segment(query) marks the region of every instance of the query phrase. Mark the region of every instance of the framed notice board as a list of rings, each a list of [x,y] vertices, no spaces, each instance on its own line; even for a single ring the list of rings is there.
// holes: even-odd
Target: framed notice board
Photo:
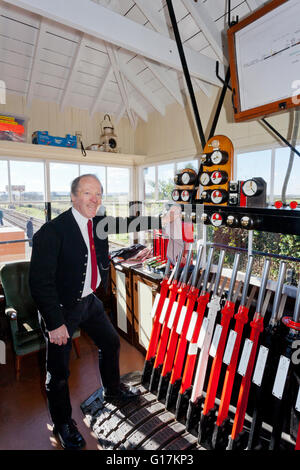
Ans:
[[[282,111],[300,105],[300,0],[272,0],[263,7],[233,26],[228,31],[228,38],[230,66],[233,93],[234,115],[236,122],[253,119]]]

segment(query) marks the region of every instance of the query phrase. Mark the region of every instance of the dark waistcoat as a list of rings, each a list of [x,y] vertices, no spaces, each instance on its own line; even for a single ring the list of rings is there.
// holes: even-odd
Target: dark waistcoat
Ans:
[[[41,228],[33,237],[33,244],[30,268],[29,281],[32,295],[43,318],[49,331],[64,323],[64,309],[69,309],[80,301],[86,274],[88,251],[79,227],[70,209],[52,220],[44,224]],[[106,289],[109,267],[108,244],[108,238],[100,239],[96,234],[96,230],[98,218],[94,217],[93,222],[94,240],[97,260],[102,282]]]

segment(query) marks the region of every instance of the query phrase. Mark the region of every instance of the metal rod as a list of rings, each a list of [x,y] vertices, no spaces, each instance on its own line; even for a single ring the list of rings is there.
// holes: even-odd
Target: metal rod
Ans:
[[[199,269],[202,256],[203,252],[203,246],[202,244],[198,251],[196,261],[193,272],[191,278],[191,284],[192,286],[196,286],[197,277]]]
[[[300,152],[284,138],[271,124],[267,122],[265,118],[262,118],[261,121],[265,123],[267,126],[268,127],[282,140],[288,147],[292,149],[294,153],[300,157]]]
[[[240,257],[240,253],[236,253],[235,256],[232,272],[231,277],[230,284],[227,297],[227,301],[231,302],[234,288],[235,283],[237,274]]]
[[[300,262],[300,258],[288,257],[290,256],[282,255],[277,255],[265,252],[257,251],[254,250],[250,253],[253,254],[263,256],[267,256],[267,257],[285,260],[295,262]],[[217,243],[209,243],[206,245],[217,247],[224,248],[229,251],[235,251],[248,252],[248,249],[239,247],[233,247]]]
[[[194,93],[193,87],[190,76],[181,40],[173,7],[172,0],[167,0],[167,5],[177,45],[182,65],[185,78],[189,91],[194,113],[197,126],[203,150],[206,144],[206,141],[202,126],[200,117]]]
[[[256,308],[256,312],[262,314],[261,310],[263,305],[264,297],[268,280],[270,265],[270,260],[266,258],[264,265],[263,273],[262,276],[261,280],[261,284],[258,296]]]
[[[274,324],[277,319],[279,307],[281,299],[283,286],[285,280],[286,274],[286,263],[285,263],[281,261],[280,265],[278,278],[277,285],[273,302],[272,312],[270,320],[270,325]]]
[[[254,258],[251,254],[248,259],[245,276],[243,289],[242,294],[242,296],[240,304],[245,307],[247,296],[249,286],[252,270]]]
[[[214,249],[212,246],[209,251],[207,260],[205,268],[205,272],[202,289],[201,294],[203,294],[206,292],[207,288],[208,281],[211,267]],[[200,286],[199,287],[200,289]]]
[[[209,135],[208,140],[214,136],[218,121],[225,97],[228,86],[230,79],[230,67],[228,67],[225,78],[225,80],[219,100],[215,115]]]

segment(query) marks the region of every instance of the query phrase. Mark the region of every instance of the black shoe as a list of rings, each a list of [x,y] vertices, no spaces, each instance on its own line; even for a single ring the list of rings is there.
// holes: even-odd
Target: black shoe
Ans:
[[[114,403],[116,402],[121,403],[125,403],[131,400],[136,399],[140,396],[140,391],[136,390],[134,387],[130,387],[125,384],[120,384],[120,388],[114,391],[107,391],[103,393],[103,397],[106,402]]]
[[[64,449],[69,449],[73,450],[82,448],[86,444],[84,439],[78,430],[75,421],[71,419],[65,424],[54,425],[53,431],[54,435],[57,435],[61,444]]]

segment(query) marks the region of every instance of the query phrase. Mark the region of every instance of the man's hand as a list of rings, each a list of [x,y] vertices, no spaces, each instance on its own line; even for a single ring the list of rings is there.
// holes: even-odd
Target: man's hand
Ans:
[[[50,342],[59,345],[66,344],[69,337],[68,331],[65,325],[63,323],[63,325],[56,329],[51,331],[49,331],[49,338]]]

